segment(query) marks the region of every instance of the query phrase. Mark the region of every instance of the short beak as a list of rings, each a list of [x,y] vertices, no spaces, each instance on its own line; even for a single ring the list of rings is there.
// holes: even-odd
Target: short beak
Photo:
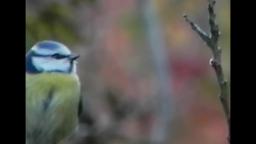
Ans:
[[[68,58],[72,61],[76,60],[81,56],[77,54],[73,54]]]

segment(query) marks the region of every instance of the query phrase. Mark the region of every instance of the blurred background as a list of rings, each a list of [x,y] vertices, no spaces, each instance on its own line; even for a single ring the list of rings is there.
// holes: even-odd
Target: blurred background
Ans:
[[[143,144],[156,143],[185,144],[225,144],[228,133],[228,129],[222,107],[218,98],[218,87],[215,74],[209,63],[211,56],[211,51],[183,19],[183,14],[186,13],[207,32],[209,32],[208,21],[207,0],[43,0],[26,0],[26,51],[32,47],[37,41],[46,40],[56,40],[65,44],[73,51],[81,55],[79,62],[78,71],[82,85],[85,106],[84,112],[92,117],[93,125],[82,125],[89,122],[86,118],[81,118],[81,130],[68,142],[74,144],[82,143],[117,144]],[[217,0],[216,8],[217,20],[221,33],[219,46],[223,49],[223,66],[226,78],[230,82],[230,0]]]

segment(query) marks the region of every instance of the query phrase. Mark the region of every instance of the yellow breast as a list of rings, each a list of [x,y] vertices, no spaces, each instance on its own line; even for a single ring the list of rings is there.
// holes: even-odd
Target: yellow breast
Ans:
[[[43,141],[42,143],[53,143],[58,141],[64,138],[73,131],[77,123],[78,119],[78,105],[80,98],[80,85],[78,80],[76,76],[72,75],[56,73],[44,73],[42,74],[36,74],[34,75],[30,74],[26,74],[26,122],[27,138],[39,144]],[[39,129],[41,135],[36,137],[32,135]]]

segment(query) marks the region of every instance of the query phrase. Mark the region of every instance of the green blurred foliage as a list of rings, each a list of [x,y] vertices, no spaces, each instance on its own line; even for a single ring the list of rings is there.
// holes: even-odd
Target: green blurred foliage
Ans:
[[[89,5],[94,4],[98,1],[96,0],[71,0],[70,3],[71,5],[76,6],[83,4],[89,4],[87,5],[91,4]]]
[[[70,44],[77,42],[80,38],[76,32],[75,26],[72,22],[71,8],[67,6],[56,3],[52,3],[44,9],[36,14],[38,15],[28,16],[26,19],[26,49],[30,48],[35,42],[46,39],[50,39],[62,41],[66,43],[72,43]]]
[[[144,36],[145,32],[145,28],[144,23],[140,16],[140,15],[137,14],[133,12],[129,12],[131,13],[125,14],[119,19],[121,27],[125,30],[126,33],[128,33],[130,39],[136,44],[142,43],[145,37]]]

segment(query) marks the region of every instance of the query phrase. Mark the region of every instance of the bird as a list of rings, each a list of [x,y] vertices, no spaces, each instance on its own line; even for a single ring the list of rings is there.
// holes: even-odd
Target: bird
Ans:
[[[26,144],[58,144],[62,142],[70,136],[74,132],[77,127],[82,108],[81,95],[81,87],[79,78],[77,72],[77,66],[79,55],[72,53],[70,49],[65,45],[57,41],[49,40],[44,40],[36,43],[26,54]]]

